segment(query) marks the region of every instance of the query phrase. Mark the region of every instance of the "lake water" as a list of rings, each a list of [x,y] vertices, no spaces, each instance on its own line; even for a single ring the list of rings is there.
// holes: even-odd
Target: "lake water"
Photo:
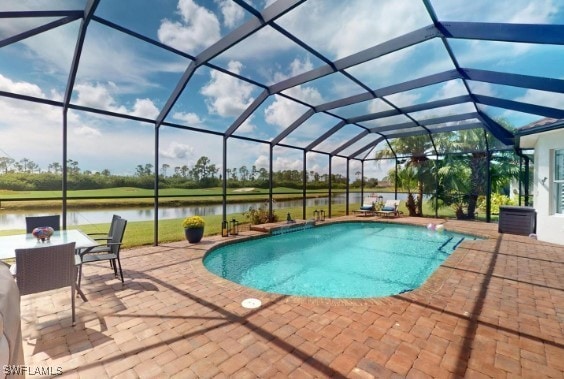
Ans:
[[[67,226],[103,223],[109,222],[113,214],[118,214],[129,221],[154,221],[154,207],[138,208],[131,208],[67,210]],[[183,218],[189,215],[222,215],[222,203],[209,205],[166,207],[159,207],[159,219],[172,219]],[[25,228],[25,217],[51,214],[54,212],[40,212],[26,211],[16,212],[10,211],[8,214],[6,209],[0,209],[0,230],[21,229]],[[264,202],[249,202],[247,203],[235,203],[227,204],[227,214],[247,212],[250,206],[258,207]],[[292,200],[288,201],[277,201],[274,205],[273,210],[302,206],[302,200]],[[306,206],[328,207],[328,197],[323,198],[316,198],[306,199]],[[333,195],[333,204],[345,204],[345,198],[344,194]],[[349,193],[349,203],[360,203],[360,193]],[[385,201],[394,198],[394,193],[381,193]],[[406,199],[406,194],[398,192],[398,199],[402,200]],[[292,216],[301,219],[301,214]]]

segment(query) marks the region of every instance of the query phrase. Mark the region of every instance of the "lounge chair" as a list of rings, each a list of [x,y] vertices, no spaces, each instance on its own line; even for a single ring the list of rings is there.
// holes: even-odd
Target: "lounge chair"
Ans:
[[[377,216],[390,217],[395,217],[399,216],[399,212],[398,209],[400,204],[400,200],[387,200],[383,207],[379,210],[375,212]]]
[[[379,200],[375,197],[366,197],[363,202],[362,206],[359,210],[355,210],[352,212],[358,216],[373,216],[375,211],[375,203]]]

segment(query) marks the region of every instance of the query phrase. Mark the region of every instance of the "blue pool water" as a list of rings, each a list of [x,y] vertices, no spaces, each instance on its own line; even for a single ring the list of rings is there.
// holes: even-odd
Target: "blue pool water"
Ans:
[[[476,237],[444,231],[440,232],[430,231],[423,227],[393,224],[356,222],[332,224],[223,246],[210,252],[204,259],[204,265],[212,273],[242,285],[273,293],[302,296],[336,298],[359,298],[389,296],[417,288],[430,276],[462,240]]]

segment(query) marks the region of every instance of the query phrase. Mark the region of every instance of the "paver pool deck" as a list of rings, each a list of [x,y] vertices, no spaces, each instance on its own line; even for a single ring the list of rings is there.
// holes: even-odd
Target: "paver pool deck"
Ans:
[[[206,237],[196,245],[184,241],[121,251],[125,280],[123,286],[106,262],[85,265],[82,287],[89,302],[77,299],[77,326],[71,327],[69,291],[65,289],[22,297],[21,309],[25,359],[28,366],[62,368],[64,377],[95,378],[209,378],[309,378],[316,377],[387,378],[391,377],[564,378],[564,246],[544,243],[528,237],[497,233],[497,224],[403,217],[384,221],[425,225],[444,222],[446,229],[480,235],[484,240],[463,242],[420,289],[392,297],[361,300],[338,300],[308,299],[269,294],[246,288],[217,277],[203,268],[202,257],[211,247],[229,240],[261,234],[255,231],[242,232],[238,237]],[[243,309],[241,301],[250,297],[261,299],[263,305],[256,309]],[[361,221],[354,216],[339,219]]]

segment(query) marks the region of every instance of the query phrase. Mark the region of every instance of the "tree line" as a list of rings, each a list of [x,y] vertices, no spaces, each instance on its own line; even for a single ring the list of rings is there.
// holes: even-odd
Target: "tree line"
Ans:
[[[0,189],[17,191],[48,190],[57,190],[61,189],[62,165],[58,162],[49,163],[46,172],[30,159],[24,158],[18,161],[8,157],[0,157]],[[136,165],[134,175],[122,175],[112,174],[109,169],[93,172],[89,170],[82,170],[77,161],[69,159],[67,163],[67,187],[70,190],[99,189],[121,187],[133,187],[150,189],[154,187],[154,165],[149,163]],[[166,163],[161,166],[159,172],[159,188],[208,188],[221,186],[223,178],[217,165],[212,162],[207,156],[201,156],[193,166],[184,165],[172,167]],[[269,178],[268,171],[264,168],[258,168],[254,165],[250,167],[244,166],[226,168],[227,185],[231,188],[251,187],[264,188],[269,188]],[[272,173],[274,187],[302,188],[303,174],[302,170],[280,170]],[[305,173],[307,188],[312,189],[319,189],[328,188],[329,175],[311,170]],[[346,188],[347,178],[340,174],[331,174],[332,188]],[[355,179],[351,184],[352,188],[361,186],[360,172],[355,172]],[[377,186],[377,179],[365,179],[365,183],[369,186]]]
[[[482,129],[471,129],[453,133],[434,135],[433,141],[427,135],[418,135],[400,138],[391,141],[390,147],[377,152],[376,158],[392,158],[396,152],[407,152],[411,154],[396,171],[392,170],[388,174],[391,181],[397,181],[399,187],[408,193],[406,205],[410,216],[422,216],[425,194],[431,194],[429,200],[435,208],[452,207],[458,219],[475,219],[478,208],[485,209],[485,201],[488,190],[495,196],[496,201],[509,201],[509,187],[512,180],[524,180],[519,168],[519,158],[513,151],[502,151],[494,153],[489,151],[487,137]],[[436,148],[441,151],[452,151],[461,153],[444,154],[438,159],[431,159],[428,153]]]

